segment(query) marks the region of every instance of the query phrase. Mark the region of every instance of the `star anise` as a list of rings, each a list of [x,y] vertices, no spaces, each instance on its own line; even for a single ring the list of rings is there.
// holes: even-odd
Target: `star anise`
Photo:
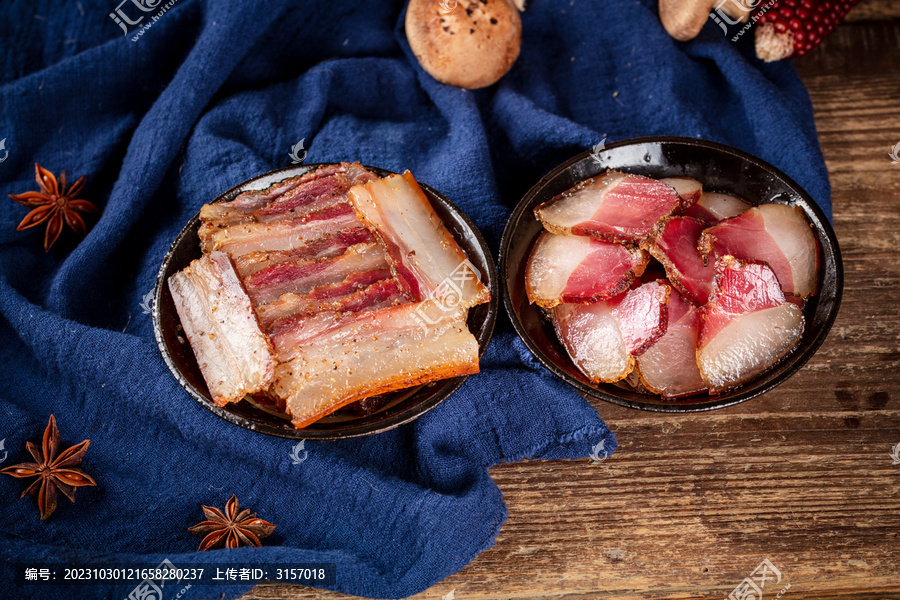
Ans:
[[[74,198],[82,189],[86,176],[81,177],[66,191],[66,170],[61,174],[58,181],[54,174],[35,163],[35,178],[41,191],[31,191],[20,194],[10,194],[10,198],[22,205],[32,209],[15,229],[19,231],[46,223],[44,239],[44,248],[47,252],[59,237],[65,223],[82,237],[86,234],[86,225],[79,213],[91,213],[99,211],[92,202]]]
[[[193,535],[205,537],[200,544],[198,550],[207,550],[224,547],[229,548],[235,548],[243,546],[261,547],[260,539],[270,535],[277,526],[259,518],[248,509],[240,510],[236,494],[232,496],[226,504],[224,512],[216,508],[206,506],[202,506],[206,520],[188,529]]]
[[[75,492],[77,487],[96,485],[95,481],[80,469],[74,467],[80,463],[91,441],[86,440],[61,452],[62,444],[55,418],[52,414],[44,434],[41,447],[27,441],[25,446],[36,462],[27,462],[3,468],[0,472],[18,478],[38,477],[20,496],[38,493],[37,503],[41,513],[41,521],[46,520],[56,509],[58,492],[61,491],[70,501],[75,502]]]

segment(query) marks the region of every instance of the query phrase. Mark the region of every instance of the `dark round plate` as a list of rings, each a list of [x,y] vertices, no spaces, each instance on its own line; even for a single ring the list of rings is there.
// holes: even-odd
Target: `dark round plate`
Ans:
[[[826,216],[811,197],[794,181],[775,167],[745,152],[715,142],[679,137],[648,137],[609,143],[601,153],[584,152],[558,166],[532,187],[515,208],[505,228],[501,242],[500,271],[505,305],[517,333],[537,359],[552,372],[584,394],[627,407],[664,412],[696,412],[731,406],[759,395],[785,381],[805,364],[823,342],[837,315],[843,288],[843,271],[838,242]],[[704,190],[735,194],[752,203],[782,203],[800,206],[818,238],[820,265],[819,292],[804,307],[806,328],[800,344],[790,355],[752,381],[728,392],[716,395],[703,394],[672,400],[634,391],[623,384],[593,384],[577,369],[560,343],[551,325],[537,306],[529,304],[524,289],[525,266],[532,247],[542,227],[533,214],[534,207],[606,169],[614,169],[656,178],[683,176],[695,178],[703,183]]]
[[[303,429],[295,429],[290,421],[243,401],[220,407],[214,404],[198,367],[192,350],[185,338],[166,282],[170,276],[201,256],[198,237],[199,213],[187,223],[173,243],[162,262],[154,291],[152,318],[157,344],[169,368],[184,389],[203,406],[227,421],[264,434],[296,439],[334,440],[368,435],[388,430],[413,420],[436,406],[459,388],[467,377],[447,379],[393,393],[381,410],[366,416],[343,409]],[[467,320],[470,331],[475,335],[483,355],[492,333],[498,306],[498,294],[494,264],[485,241],[472,221],[444,196],[420,181],[421,186],[436,212],[479,271],[491,292],[491,302],[470,309]],[[243,191],[265,188],[281,180],[301,174],[324,165],[311,164],[272,171],[239,184],[216,198],[213,202],[230,201]],[[391,172],[379,168],[365,167],[384,177]]]

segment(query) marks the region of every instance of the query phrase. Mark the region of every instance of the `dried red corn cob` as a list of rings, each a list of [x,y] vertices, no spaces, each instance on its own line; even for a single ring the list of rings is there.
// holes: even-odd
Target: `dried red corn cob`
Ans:
[[[774,4],[764,3],[756,28],[755,43],[757,56],[767,62],[784,59],[793,55],[801,56],[816,46],[842,21],[844,17],[860,0],[775,0]]]

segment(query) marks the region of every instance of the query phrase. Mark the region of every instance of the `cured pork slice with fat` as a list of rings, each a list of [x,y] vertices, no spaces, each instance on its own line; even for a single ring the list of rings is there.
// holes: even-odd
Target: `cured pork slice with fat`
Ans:
[[[726,255],[717,261],[716,289],[708,304],[701,309],[703,319],[698,343],[697,360],[701,374],[711,394],[723,392],[748,381],[772,366],[794,349],[799,342],[804,329],[804,317],[801,309],[787,300],[772,269],[764,263],[744,261]]]
[[[674,290],[667,305],[668,319],[665,334],[637,359],[635,370],[644,388],[665,398],[676,398],[706,391],[706,385],[701,376],[697,361],[697,348],[701,319],[699,310]]]
[[[343,230],[361,226],[359,220],[349,204],[342,204],[306,215],[300,218],[287,221],[268,223],[253,223],[234,225],[215,231],[201,246],[204,253],[219,249],[234,258],[254,252],[290,251],[310,244],[321,238],[339,233]]]
[[[664,267],[670,283],[696,305],[701,306],[706,303],[714,285],[715,267],[704,258],[698,247],[701,235],[707,226],[701,221],[691,217],[675,216],[662,219],[644,246]]]
[[[569,236],[543,232],[539,237],[528,259],[525,278],[526,293],[529,301],[545,308],[551,308],[562,302],[591,302],[614,296],[627,290],[636,277],[640,276],[649,262],[650,255],[639,249],[635,249],[582,236]]]
[[[685,210],[694,205],[702,197],[702,183],[695,179],[687,177],[672,177],[670,178],[662,178],[659,181],[673,188],[682,200],[681,205],[681,210]]]
[[[388,271],[389,267],[382,247],[376,244],[368,244],[355,247],[344,254],[334,258],[315,260],[304,260],[280,263],[270,266],[255,273],[244,280],[247,292],[254,306],[260,306],[272,302],[287,293],[305,294],[320,286],[341,281],[355,273],[383,270]]]
[[[710,225],[714,225],[723,219],[736,216],[749,209],[751,205],[736,196],[728,194],[711,192],[703,192],[695,204],[684,211],[684,215],[696,218]]]
[[[642,176],[613,171],[609,171],[578,184],[573,188],[536,207],[534,213],[548,231],[561,235],[581,235],[618,243],[638,243],[645,238],[660,219],[673,213],[681,207],[682,200],[673,188],[657,180]]]
[[[558,305],[551,310],[550,315],[559,338],[576,367],[594,384],[617,382],[627,377],[634,367],[636,357],[644,353],[665,333],[668,319],[666,307],[671,289],[665,282],[650,282],[611,299],[603,300],[590,304],[567,303]]]
[[[784,292],[799,298],[809,297],[816,292],[818,276],[818,247],[816,237],[800,208],[788,205],[771,203],[752,208],[736,216],[723,220],[717,225],[706,230],[701,237],[700,248],[702,252],[720,257],[730,255],[743,260],[763,261],[774,271]]]
[[[219,406],[242,399],[246,395],[265,389],[274,378],[275,358],[272,344],[261,329],[250,301],[229,258],[223,252],[213,252],[193,261],[188,267],[168,278],[168,285],[180,320],[213,400]]]
[[[376,241],[374,235],[366,228],[360,225],[359,227],[351,228],[311,241],[292,250],[268,252],[254,252],[237,257],[234,261],[237,270],[242,280],[261,270],[276,264],[301,260],[311,260],[331,258],[339,256],[355,246],[362,244],[368,244]]]
[[[285,293],[275,301],[257,308],[257,313],[262,327],[271,333],[270,328],[282,320],[297,314],[305,316],[319,312],[331,311],[338,312],[372,310],[408,302],[402,294],[399,283],[393,277],[388,269],[384,269],[351,274],[344,281],[321,286],[304,295],[292,293]]]
[[[416,300],[439,299],[446,304],[468,308],[490,300],[490,290],[481,282],[479,273],[439,217],[411,173],[407,171],[401,175],[392,175],[350,188],[349,197],[362,221],[374,229],[385,247],[393,270],[410,297]]]
[[[336,323],[307,338],[308,342],[294,348],[290,360],[277,366],[272,391],[291,417],[295,427],[302,428],[339,408],[362,398],[451,377],[478,373],[479,346],[476,339],[466,328],[466,310],[448,310],[447,306],[435,301],[425,301],[373,311],[343,315],[331,315]]]

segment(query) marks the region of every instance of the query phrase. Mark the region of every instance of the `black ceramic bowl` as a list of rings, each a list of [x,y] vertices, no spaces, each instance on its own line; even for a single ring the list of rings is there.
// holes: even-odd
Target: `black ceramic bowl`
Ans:
[[[192,350],[185,338],[166,282],[170,276],[201,256],[198,237],[199,215],[195,215],[184,227],[163,259],[155,286],[152,318],[157,344],[170,370],[185,390],[202,405],[227,421],[258,432],[287,438],[329,440],[350,438],[382,432],[413,420],[436,406],[459,388],[467,377],[456,377],[392,393],[383,407],[372,414],[363,415],[348,409],[342,409],[303,429],[295,429],[288,420],[244,401],[220,407],[214,404],[198,367]],[[469,309],[468,326],[478,341],[482,355],[492,334],[498,306],[498,294],[494,264],[485,241],[476,227],[462,212],[445,197],[428,186],[419,183],[438,215],[478,269],[491,292],[491,302]],[[237,185],[216,198],[213,202],[230,201],[243,191],[265,188],[281,180],[299,175],[324,165],[312,164],[272,171]],[[391,173],[382,169],[366,167],[382,177]]]
[[[539,361],[555,374],[584,394],[627,407],[664,412],[689,412],[709,410],[734,405],[764,393],[785,381],[805,364],[824,340],[837,314],[843,287],[843,271],[837,239],[827,218],[811,197],[795,182],[775,167],[742,151],[717,143],[689,138],[671,137],[635,138],[611,143],[600,153],[584,152],[558,166],[532,187],[515,208],[505,228],[501,243],[500,270],[505,305],[517,333]],[[583,180],[607,170],[614,169],[656,178],[683,176],[695,178],[703,183],[704,190],[735,194],[752,203],[783,203],[801,207],[818,239],[820,265],[819,292],[804,307],[806,326],[800,345],[790,355],[752,381],[728,392],[715,395],[703,394],[672,400],[637,392],[622,384],[592,384],[573,364],[548,321],[537,306],[528,303],[524,286],[524,272],[531,249],[542,228],[532,213],[534,208]]]

